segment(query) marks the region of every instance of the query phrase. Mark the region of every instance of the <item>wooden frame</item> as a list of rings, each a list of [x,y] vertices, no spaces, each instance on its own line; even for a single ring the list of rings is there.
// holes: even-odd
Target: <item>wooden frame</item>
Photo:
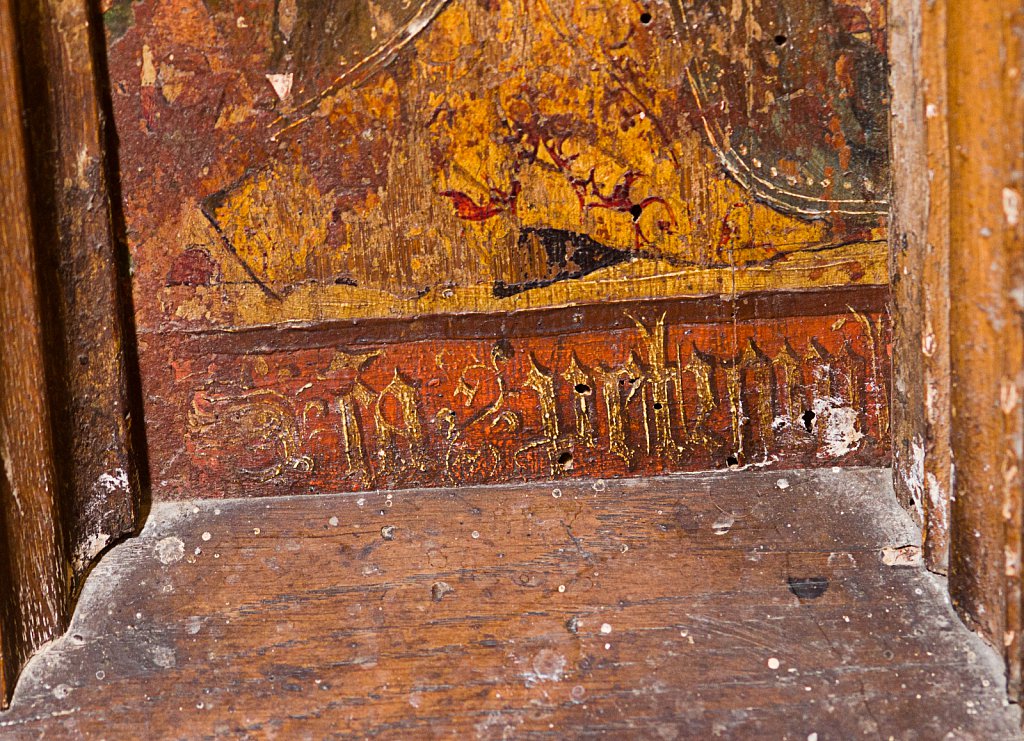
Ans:
[[[9,701],[16,676],[31,652],[66,628],[78,584],[97,556],[108,546],[135,528],[141,505],[137,459],[132,450],[131,407],[123,329],[126,303],[116,237],[117,213],[108,189],[108,149],[95,22],[86,1],[25,3],[0,1],[0,135],[0,277],[0,321],[4,334],[0,365],[0,442],[5,474],[0,481],[0,518],[5,536],[0,543],[0,702]]]
[[[901,0],[893,5],[894,172],[893,291],[896,318],[894,356],[894,482],[902,500],[920,515],[925,534],[925,555],[930,568],[942,572],[948,567],[950,593],[960,616],[1005,655],[1011,698],[1021,694],[1021,470],[1024,439],[1021,398],[1024,387],[1024,323],[1021,316],[1024,279],[1021,223],[1024,105],[1020,87],[1022,11],[1019,5],[1005,0],[925,1]]]
[[[894,0],[890,6],[895,204],[891,232],[893,301],[895,306],[893,403],[894,473],[898,495],[922,522],[928,567],[949,574],[951,595],[964,619],[1005,653],[1012,697],[1021,693],[1022,458],[1024,454],[1024,319],[1021,206],[1024,195],[1024,98],[1020,91],[1022,9],[1008,0]],[[0,485],[0,520],[5,536],[0,552],[0,697],[9,698],[17,672],[33,650],[65,628],[77,583],[102,549],[135,528],[142,503],[138,475],[144,445],[132,446],[129,344],[125,342],[127,296],[118,238],[118,196],[107,177],[113,163],[104,122],[103,60],[96,21],[85,2],[31,4],[0,0],[0,84],[9,93],[0,100],[0,271],[0,317],[5,334],[0,361],[0,440],[5,466]]]

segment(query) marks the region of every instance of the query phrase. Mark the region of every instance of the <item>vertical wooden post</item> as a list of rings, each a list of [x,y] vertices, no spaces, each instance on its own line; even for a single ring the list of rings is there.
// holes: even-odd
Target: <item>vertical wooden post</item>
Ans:
[[[894,481],[902,503],[916,515],[923,530],[924,557],[929,569],[945,574],[948,561],[950,488],[949,326],[948,163],[945,36],[946,0],[892,0],[889,25],[893,97],[892,112],[893,209],[891,229],[892,256],[891,273],[894,308],[893,389]]]
[[[968,623],[1005,654],[1011,697],[1021,697],[1021,561],[1024,436],[1024,237],[1021,221],[1024,204],[1024,95],[1020,36],[1024,30],[1024,8],[1011,0],[894,0],[891,9],[894,195],[892,276],[896,319],[894,355],[894,479],[902,501],[918,513],[925,530],[925,556],[930,567],[941,571],[947,559],[953,604]]]
[[[9,698],[18,670],[34,648],[55,636],[66,624],[71,586],[71,573],[60,505],[48,391],[44,329],[33,228],[26,139],[22,120],[23,108],[12,0],[0,0],[0,133],[0,274],[3,278],[0,293],[0,326],[4,330],[0,348],[0,454],[4,470],[0,482],[0,593],[0,697]]]
[[[124,327],[127,314],[116,236],[116,199],[109,195],[110,164],[104,123],[99,50],[90,5],[85,0],[26,2],[0,0],[0,330],[0,456],[3,462],[0,505],[0,705],[9,701],[14,680],[30,653],[65,629],[78,583],[98,553],[135,527],[141,499],[136,460],[131,443],[131,403]]]
[[[949,91],[950,213],[950,329],[952,446],[955,482],[951,514],[950,590],[956,609],[990,642],[1005,649],[1012,696],[1020,696],[1020,655],[1021,471],[1024,443],[1022,407],[1024,400],[1024,243],[1021,220],[1024,191],[1024,104],[1020,34],[1024,33],[1024,8],[1015,0],[962,0],[949,3],[947,28]]]

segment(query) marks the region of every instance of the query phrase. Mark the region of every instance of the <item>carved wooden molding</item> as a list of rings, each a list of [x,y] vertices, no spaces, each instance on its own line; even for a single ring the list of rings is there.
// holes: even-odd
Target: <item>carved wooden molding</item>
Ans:
[[[1019,4],[1003,0],[969,0],[965,2],[898,0],[890,7],[894,104],[893,155],[895,196],[892,270],[895,307],[893,409],[895,483],[902,500],[920,515],[925,531],[925,555],[931,569],[949,571],[951,598],[963,618],[1006,656],[1011,697],[1021,696],[1021,614],[1022,458],[1024,454],[1024,375],[1024,242],[1020,215],[1024,190],[1024,100],[1020,86],[1024,14]]]
[[[949,418],[948,150],[946,119],[945,1],[892,0],[890,29],[892,100],[892,162],[894,197],[891,224],[891,279],[894,310],[892,407],[894,476],[898,496],[923,527],[924,558],[930,569],[944,574],[948,564],[950,479]]]
[[[949,4],[948,31],[950,208],[950,330],[952,437],[955,485],[951,514],[950,588],[955,606],[983,635],[1006,652],[1011,693],[1019,696],[1021,673],[1021,520],[1024,410],[1022,406],[1024,357],[1024,230],[1019,217],[1024,190],[1024,96],[1019,85],[1024,62],[1020,37],[1024,27],[1024,9],[1009,0],[976,0]]]
[[[116,221],[108,191],[106,134],[96,62],[95,26],[87,3],[21,3],[0,1],[0,187],[0,314],[3,337],[0,355],[0,451],[4,462],[0,507],[4,536],[0,550],[0,617],[2,621],[0,699],[9,700],[15,677],[31,652],[65,628],[78,581],[101,550],[134,528],[139,505],[138,473],[132,452],[122,290],[115,236]]]

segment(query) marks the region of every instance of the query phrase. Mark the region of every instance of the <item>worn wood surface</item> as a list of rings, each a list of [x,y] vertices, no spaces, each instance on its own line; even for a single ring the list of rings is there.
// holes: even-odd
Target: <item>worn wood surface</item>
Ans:
[[[1021,668],[1021,603],[1022,467],[1024,463],[1024,376],[1024,227],[1021,223],[1021,204],[1024,193],[1024,100],[1019,81],[1024,60],[1020,38],[1024,25],[1021,6],[1012,2],[964,2],[950,5],[948,23],[949,74],[951,351],[952,405],[952,447],[955,466],[955,492],[951,523],[950,584],[954,603],[969,622],[1006,653],[1012,692],[1019,692]]]
[[[893,372],[892,393],[893,466],[897,493],[904,504],[914,512],[924,531],[924,557],[930,568],[945,573],[948,563],[950,490],[951,485],[949,367],[949,163],[946,91],[946,3],[942,0],[894,0],[890,3],[889,44],[892,89],[892,160],[893,188],[891,233],[893,320]]]
[[[787,467],[884,463],[889,453],[887,290],[856,288],[801,294],[751,294],[733,301],[686,300],[620,303],[485,316],[473,315],[332,323],[302,329],[272,328],[230,333],[143,333],[142,351],[161,360],[156,370],[144,379],[156,498],[183,498],[200,489],[212,497],[475,484],[546,479],[650,475],[675,470],[710,470],[749,465]]]
[[[118,240],[120,202],[114,175],[112,196],[109,170],[117,166],[105,119],[107,109],[101,28],[92,3],[87,0],[16,2],[23,99],[36,245],[37,271],[45,288],[41,297],[46,327],[50,401],[54,410],[56,451],[64,521],[76,576],[82,574],[101,550],[135,528],[140,494],[136,456],[144,454],[140,427],[132,430],[132,398],[128,380],[131,340],[125,338],[125,323],[131,324],[125,247]]]
[[[1005,705],[999,658],[957,620],[944,595],[943,582],[915,561],[916,530],[893,496],[887,469],[834,472],[738,473],[663,478],[273,499],[156,503],[143,535],[114,549],[90,576],[69,634],[34,660],[0,726],[4,738],[146,738],[536,737],[857,739],[1018,739],[1017,707]]]
[[[69,559],[60,509],[60,492],[52,433],[44,317],[30,199],[29,166],[22,116],[16,24],[11,0],[1,0],[0,5],[0,151],[0,326],[4,330],[0,354],[0,563],[0,702],[6,703],[22,665],[34,648],[55,637],[66,623],[70,609]]]

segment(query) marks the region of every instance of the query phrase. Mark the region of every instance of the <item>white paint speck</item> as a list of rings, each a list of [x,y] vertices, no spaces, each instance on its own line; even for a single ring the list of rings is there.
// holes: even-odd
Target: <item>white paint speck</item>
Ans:
[[[166,565],[176,562],[182,559],[184,555],[184,543],[179,537],[171,536],[158,541],[154,549],[157,557],[160,562]]]
[[[261,529],[257,527],[253,529],[253,533],[254,535],[258,535],[261,534]]]
[[[790,485],[789,481],[785,478],[781,478],[776,481],[776,486],[779,490],[783,490],[788,489]]]
[[[564,593],[566,590],[566,588],[564,584],[558,586],[557,591],[560,593]]]
[[[212,537],[211,533],[207,531],[202,533],[201,538],[204,541],[209,541]]]
[[[560,498],[562,495],[562,491],[558,488],[556,488],[552,490],[552,497],[556,498]]]
[[[339,520],[336,516],[332,516],[329,520],[329,525],[333,527],[337,527],[339,524]]]
[[[816,420],[820,419],[823,426],[821,448],[818,453],[819,457],[840,458],[857,449],[864,435],[858,428],[859,422],[859,412],[851,407],[842,405],[842,400],[831,398],[823,398],[815,401],[814,408]]]
[[[767,660],[767,665],[771,670],[776,670],[780,668],[780,660],[774,657],[772,657]]]
[[[610,634],[612,631],[612,626],[608,623],[603,623],[600,628],[600,632],[603,634]]]
[[[480,537],[480,533],[478,531],[474,530],[473,532],[472,530],[471,536],[473,539],[477,539]]]
[[[119,468],[109,473],[102,473],[96,482],[95,488],[101,489],[108,493],[112,493],[116,491],[127,492],[129,489],[129,485],[127,473],[123,469]]]

